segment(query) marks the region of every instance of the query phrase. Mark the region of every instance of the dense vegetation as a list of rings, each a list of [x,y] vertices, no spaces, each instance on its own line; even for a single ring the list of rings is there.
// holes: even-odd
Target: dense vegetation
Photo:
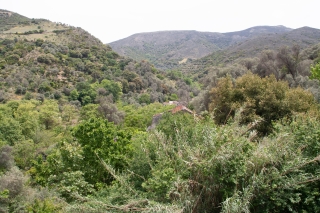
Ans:
[[[319,184],[320,160],[319,61],[319,45],[300,50],[297,45],[261,52],[253,58],[243,57],[230,61],[208,64],[202,70],[189,72],[176,70],[159,71],[148,61],[137,61],[121,56],[82,29],[42,20],[20,24],[12,19],[18,33],[12,33],[8,25],[0,40],[0,212],[204,212],[319,212],[320,202]],[[174,105],[162,104],[167,101],[178,101],[188,106],[194,113],[173,110]],[[154,117],[160,118],[155,128],[147,131]],[[41,33],[31,30],[35,26],[45,30]]]
[[[69,101],[79,106],[97,102],[101,97],[112,96],[111,100],[116,101],[120,99],[128,103],[145,103],[162,102],[179,98],[183,100],[189,100],[191,95],[197,95],[199,88],[196,84],[192,84],[181,77],[176,77],[173,83],[166,75],[166,73],[158,71],[147,61],[136,62],[131,59],[121,57],[106,46],[102,45],[76,44],[71,42],[67,45],[63,45],[38,39],[36,41],[20,40],[16,38],[12,40],[8,39],[0,40],[0,52],[1,82],[0,101],[4,102],[16,96],[22,97],[26,99],[36,98],[40,100],[45,98]],[[65,33],[81,33],[76,28]]]

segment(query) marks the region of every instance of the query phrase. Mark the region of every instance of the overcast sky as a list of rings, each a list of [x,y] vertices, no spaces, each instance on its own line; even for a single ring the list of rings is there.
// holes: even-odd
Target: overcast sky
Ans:
[[[253,1],[245,0],[197,0],[193,1],[189,0],[91,0],[87,1],[77,0],[0,0],[0,9],[4,9],[12,11],[31,18],[44,18],[56,22],[60,22],[85,29],[103,42],[107,43],[124,38],[136,33],[169,30],[191,30],[215,32],[229,32],[242,30],[253,26],[270,25],[268,26],[282,25],[292,28],[296,28],[307,26],[320,29],[320,0],[294,0],[290,1],[284,0],[273,0],[263,1],[257,0]]]

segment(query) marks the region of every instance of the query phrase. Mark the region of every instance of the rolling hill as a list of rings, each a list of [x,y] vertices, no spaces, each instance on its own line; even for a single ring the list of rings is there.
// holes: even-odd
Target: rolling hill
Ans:
[[[187,62],[190,59],[199,59],[215,51],[224,49],[243,41],[264,35],[267,36],[289,32],[292,30],[283,26],[259,26],[257,27],[253,27],[242,31],[226,33],[200,32],[196,31],[165,31],[136,34],[109,44],[113,49],[121,55],[128,56],[136,60],[146,59],[155,64],[156,68],[165,69],[176,67],[180,64]]]
[[[26,17],[10,11],[0,9],[0,32],[3,31],[5,31],[17,25],[17,24],[21,24],[21,25],[30,23],[32,20]]]
[[[308,27],[300,28],[281,33],[263,34],[257,35],[249,39],[244,40],[228,47],[214,52],[202,58],[195,60],[189,61],[186,63],[181,65],[179,69],[186,73],[195,73],[200,70],[204,70],[211,66],[225,65],[224,64],[232,63],[242,58],[255,57],[259,57],[260,53],[265,50],[277,50],[281,47],[286,46],[291,47],[289,46],[298,45],[302,50],[308,47],[320,43],[320,30]]]
[[[114,102],[121,98],[125,101],[140,103],[163,102],[169,99],[177,99],[178,89],[175,84],[178,79],[173,80],[168,78],[147,61],[138,62],[130,58],[118,54],[112,50],[110,46],[104,44],[85,30],[60,23],[56,23],[42,19],[29,19],[13,12],[1,10],[0,23],[0,28],[3,29],[0,34],[0,103],[13,99],[54,99],[72,102],[77,105],[85,105],[91,103],[95,103],[100,99],[111,95]],[[187,91],[191,91],[191,86],[185,85],[183,93],[186,99],[190,99]],[[74,97],[72,97],[71,91],[74,91]],[[104,81],[104,86],[99,84]]]

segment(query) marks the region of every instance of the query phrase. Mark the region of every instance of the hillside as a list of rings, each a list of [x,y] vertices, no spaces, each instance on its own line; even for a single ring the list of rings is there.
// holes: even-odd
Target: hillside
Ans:
[[[220,66],[233,63],[238,60],[242,58],[250,58],[259,57],[262,52],[266,50],[272,50],[276,51],[282,47],[286,46],[290,47],[294,45],[299,45],[300,49],[304,49],[308,47],[320,43],[320,30],[308,27],[304,27],[281,33],[269,34],[261,34],[237,43],[226,48],[221,50],[216,51],[202,58],[195,60],[189,61],[178,68],[185,73],[196,73],[200,71],[206,70],[213,66]]]
[[[32,20],[26,17],[10,11],[0,9],[0,32],[3,31],[5,31],[12,28],[13,27],[19,24],[21,25],[28,24],[32,21]]]
[[[186,32],[177,31],[169,40],[163,33],[160,52],[171,49],[170,42],[178,49],[194,55],[211,48],[216,50],[214,55],[199,59],[186,59],[187,63],[198,62],[202,69],[162,71],[146,60],[137,61],[119,54],[83,29],[42,19],[30,19],[5,10],[0,18],[4,30],[0,31],[0,212],[57,212],[65,213],[94,212],[189,213],[216,212],[320,212],[319,176],[320,146],[320,91],[320,44],[310,45],[317,41],[318,30],[307,28],[281,33],[285,27],[256,27],[244,31],[226,34],[203,34],[193,31],[186,36]],[[285,40],[290,46],[274,50],[272,45],[281,45]],[[172,63],[180,57],[172,49]],[[193,47],[200,42],[204,44],[194,52]],[[173,36],[184,38],[175,44]],[[293,45],[297,40],[301,47]]]
[[[154,68],[152,64],[146,61],[137,62],[130,58],[120,56],[109,47],[81,28],[77,28],[60,23],[54,23],[50,21],[41,19],[26,19],[27,21],[21,24],[21,16],[12,12],[5,12],[12,15],[4,15],[0,20],[6,20],[13,17],[20,17],[17,22],[11,22],[10,28],[0,32],[0,76],[1,80],[0,101],[4,102],[13,98],[17,99],[30,98],[56,98],[60,100],[77,102],[81,105],[95,103],[104,96],[113,95],[113,102],[122,98],[125,102],[136,103],[142,103],[163,102],[169,100],[175,100],[179,97],[186,100],[190,99],[190,92],[198,90],[188,85],[178,78],[172,79],[167,78],[165,74]],[[71,90],[78,94],[74,97],[70,97]],[[90,95],[85,92],[89,87],[92,91]],[[99,84],[103,81],[109,81],[108,85]],[[80,85],[85,83],[86,87]]]
[[[218,50],[224,49],[239,42],[258,36],[289,32],[291,29],[281,26],[259,26],[257,27],[253,27],[242,31],[227,33],[197,32],[199,31],[166,31],[136,34],[131,36],[109,44],[113,49],[121,55],[125,55],[137,60],[146,59],[155,64],[156,68],[165,69],[176,67],[179,64],[184,63],[189,59],[198,59]]]
[[[11,39],[16,38],[21,40],[25,39],[28,40],[35,40],[39,39],[50,42],[53,42],[60,45],[66,45],[72,43],[78,42],[79,39],[87,44],[94,45],[101,45],[102,43],[97,39],[84,30],[70,26],[60,23],[56,23],[43,19],[29,19],[12,12],[10,12],[11,16],[0,17],[1,24],[0,25],[3,29],[0,34],[0,39]],[[7,20],[11,20],[9,25],[7,24]],[[13,20],[12,17],[19,17]],[[25,20],[23,22],[20,20]]]

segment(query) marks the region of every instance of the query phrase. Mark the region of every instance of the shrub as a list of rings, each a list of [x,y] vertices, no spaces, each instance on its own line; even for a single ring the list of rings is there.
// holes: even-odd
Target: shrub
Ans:
[[[241,123],[246,124],[261,120],[254,128],[262,135],[271,133],[273,128],[272,124],[273,122],[285,117],[290,117],[295,112],[304,112],[312,108],[315,103],[313,96],[310,92],[305,91],[300,88],[290,89],[287,83],[283,81],[277,81],[275,77],[271,76],[264,78],[249,73],[237,79],[233,85],[230,77],[224,78],[220,80],[216,88],[213,88],[210,92],[211,103],[209,105],[209,111],[214,113],[214,118],[217,123],[220,124],[226,123],[228,119],[234,117],[235,111],[241,107]]]

